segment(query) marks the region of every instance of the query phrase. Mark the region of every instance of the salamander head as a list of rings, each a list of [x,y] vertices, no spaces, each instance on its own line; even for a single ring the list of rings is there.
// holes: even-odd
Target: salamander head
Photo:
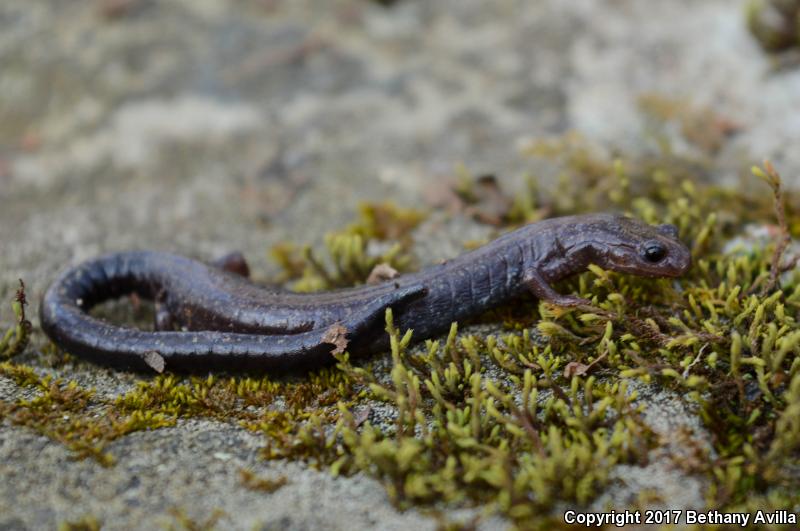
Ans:
[[[593,261],[603,268],[648,277],[675,277],[683,275],[691,265],[691,255],[689,250],[678,238],[677,228],[673,225],[664,225],[652,226],[636,219],[615,215],[599,215],[591,225],[593,245]]]

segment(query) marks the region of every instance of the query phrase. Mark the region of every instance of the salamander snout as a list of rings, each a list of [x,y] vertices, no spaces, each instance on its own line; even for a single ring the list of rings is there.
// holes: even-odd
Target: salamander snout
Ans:
[[[605,246],[599,246],[596,258],[600,265],[609,269],[649,277],[678,277],[687,272],[691,265],[691,252],[678,238],[678,229],[673,225],[664,225],[652,226],[635,219],[618,217],[606,233]]]

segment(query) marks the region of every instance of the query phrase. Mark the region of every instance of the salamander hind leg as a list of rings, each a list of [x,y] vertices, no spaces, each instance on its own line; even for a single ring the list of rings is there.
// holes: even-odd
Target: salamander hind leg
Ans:
[[[383,331],[383,322],[387,308],[393,308],[396,312],[408,304],[419,299],[427,294],[427,288],[420,284],[401,288],[377,297],[360,310],[340,323],[347,331],[348,338],[356,339],[363,334],[372,332],[376,329]]]

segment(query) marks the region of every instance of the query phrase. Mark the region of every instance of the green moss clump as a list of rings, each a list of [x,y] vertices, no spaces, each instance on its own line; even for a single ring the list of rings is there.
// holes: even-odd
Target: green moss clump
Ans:
[[[255,490],[267,493],[271,493],[276,491],[288,483],[288,479],[286,476],[282,475],[274,479],[258,477],[255,473],[247,469],[240,469],[240,478],[243,485],[251,490]]]
[[[75,521],[70,521],[62,522],[58,527],[59,531],[100,531],[102,527],[102,522],[93,516],[89,515]]]
[[[444,344],[427,340],[424,352],[415,354],[407,351],[412,334],[394,329],[390,310],[387,314],[387,330],[391,339],[393,364],[390,382],[382,383],[366,370],[354,367],[343,356],[339,368],[367,387],[371,398],[392,404],[397,413],[391,427],[375,426],[368,421],[359,427],[345,410],[338,426],[344,451],[332,467],[335,472],[362,470],[382,478],[390,495],[401,505],[435,501],[488,503],[520,523],[528,522],[560,500],[584,504],[593,498],[597,489],[607,484],[611,469],[618,463],[644,463],[654,442],[651,431],[641,420],[635,394],[623,383],[598,382],[595,378],[563,377],[561,370],[568,359],[528,344],[522,349],[531,361],[519,374],[510,374],[485,365],[520,348],[517,336],[478,338],[472,335],[457,340],[455,324]]]
[[[31,399],[19,399],[13,402],[0,400],[0,419],[6,419],[14,424],[24,426],[63,444],[74,452],[77,457],[92,457],[105,467],[114,463],[114,457],[104,451],[105,444],[130,432],[151,428],[156,428],[171,425],[170,421],[161,415],[146,411],[135,411],[127,415],[108,408],[106,402],[97,398],[93,390],[84,388],[74,381],[66,382],[46,376],[39,376],[33,369],[4,361],[0,366],[0,375],[12,379],[17,385],[33,389],[38,393]]]
[[[199,521],[188,516],[185,511],[181,508],[173,507],[170,512],[174,520],[163,527],[169,531],[209,531],[217,528],[221,519],[227,516],[225,512],[220,509],[215,509],[204,519]]]
[[[9,362],[0,363],[0,376],[5,376],[20,386],[34,389],[38,394],[32,399],[21,399],[11,402],[0,400],[0,420],[5,418],[14,424],[24,426],[63,444],[74,452],[77,458],[90,457],[105,466],[114,465],[115,458],[106,449],[107,444],[131,432],[174,426],[180,418],[200,417],[238,423],[255,431],[264,430],[270,437],[270,447],[278,444],[291,427],[326,409],[329,413],[323,419],[331,422],[339,404],[350,404],[355,394],[347,376],[338,371],[326,368],[295,381],[274,381],[268,377],[254,378],[219,378],[213,375],[203,378],[194,377],[182,379],[170,374],[160,375],[138,383],[135,389],[115,399],[99,398],[92,389],[83,388],[77,383],[38,375],[34,369]]]

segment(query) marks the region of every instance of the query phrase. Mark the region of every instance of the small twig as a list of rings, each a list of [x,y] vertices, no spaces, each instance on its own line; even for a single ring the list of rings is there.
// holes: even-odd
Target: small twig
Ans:
[[[556,397],[560,399],[566,403],[568,407],[572,408],[572,403],[570,399],[566,394],[551,378],[547,378],[544,383],[550,387],[553,392],[556,396]]]
[[[644,359],[635,351],[631,349],[626,349],[622,352],[629,357],[642,368],[646,369],[650,374],[655,374],[659,371],[666,368],[672,368],[672,365],[666,364],[650,363]]]
[[[800,255],[794,256],[782,265],[779,272],[782,274],[792,270],[800,263]]]
[[[687,378],[689,373],[693,366],[694,366],[699,362],[704,351],[709,344],[705,343],[700,349],[698,353],[694,359],[685,369],[682,374],[682,378]]]
[[[524,393],[522,399],[522,409],[518,408],[512,400],[509,404],[511,413],[527,434],[538,454],[544,456],[545,453],[544,446],[538,432],[536,419],[530,414],[529,405],[530,393]]]
[[[605,316],[615,323],[619,323],[627,330],[652,341],[662,348],[671,340],[670,336],[654,330],[642,320],[632,314],[623,314],[608,311],[597,308],[599,315]],[[627,303],[636,309],[641,309],[643,308],[631,300],[626,298]]]
[[[20,277],[19,282],[20,287],[18,289],[15,296],[15,300],[19,303],[20,307],[20,315],[19,319],[20,323],[27,322],[25,311],[25,306],[28,304],[27,301],[24,282]]]
[[[26,319],[25,308],[27,301],[24,282],[19,278],[20,286],[15,295],[14,311],[17,317],[17,325],[8,330],[4,336],[0,337],[0,359],[9,359],[14,357],[23,352],[28,346],[32,329],[32,323]]]
[[[608,356],[609,350],[605,349],[602,354],[588,365],[573,361],[567,364],[565,368],[564,375],[565,378],[570,378],[573,376],[583,376],[590,373],[596,365]]]
[[[609,353],[608,349],[605,349],[602,354],[588,365],[586,369],[586,373],[589,373],[593,368],[595,366],[600,362],[607,357]]]
[[[543,456],[545,453],[544,446],[538,432],[535,427],[530,415],[527,411],[524,412],[512,405],[511,409],[512,413],[525,431],[530,439],[537,453]]]

